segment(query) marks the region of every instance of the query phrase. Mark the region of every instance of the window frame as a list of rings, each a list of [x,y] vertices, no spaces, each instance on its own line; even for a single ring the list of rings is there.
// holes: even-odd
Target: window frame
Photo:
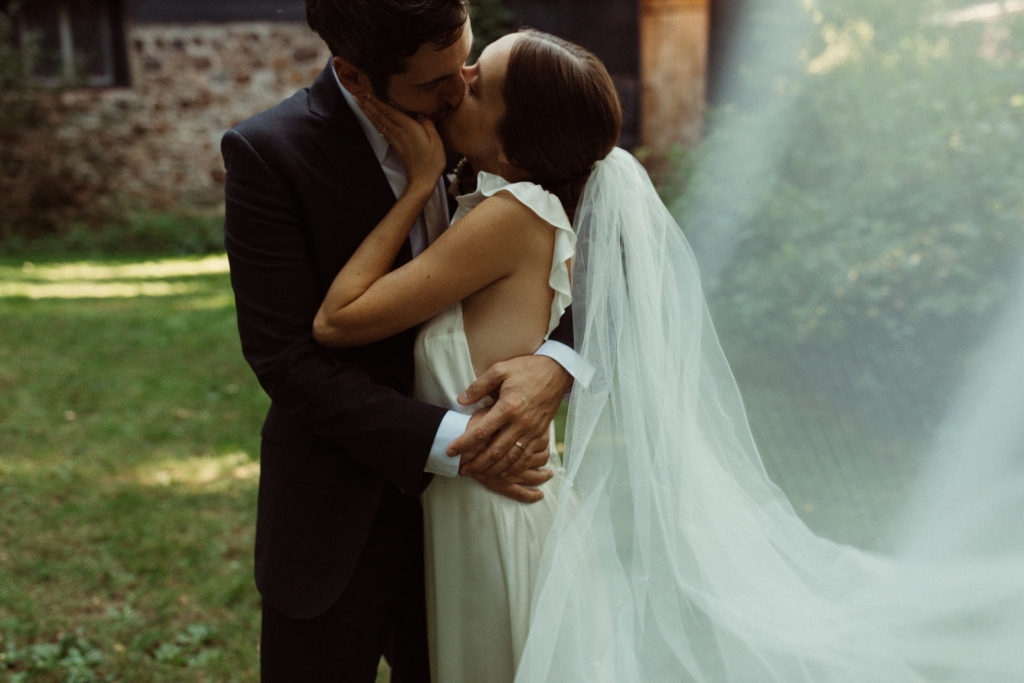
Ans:
[[[32,31],[47,27],[33,26],[29,18],[19,12],[13,18],[15,38],[21,52],[25,78],[31,85],[47,88],[101,88],[129,86],[124,28],[124,17],[120,0],[98,0],[100,30],[95,38],[88,43],[88,47],[98,47],[102,66],[102,73],[82,73],[75,68],[82,49],[76,50],[74,24],[74,14],[77,4],[72,0],[52,0],[51,4],[56,10],[57,61],[60,73],[36,73],[37,54],[32,48]]]

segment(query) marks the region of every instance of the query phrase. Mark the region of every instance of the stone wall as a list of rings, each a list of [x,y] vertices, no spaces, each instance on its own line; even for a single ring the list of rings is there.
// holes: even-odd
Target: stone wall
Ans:
[[[325,65],[330,54],[322,40],[303,23],[231,23],[203,25],[139,25],[129,29],[131,88],[103,93],[101,107],[122,112],[111,124],[127,128],[125,170],[122,188],[127,192],[165,205],[184,200],[208,201],[220,195],[223,179],[223,167],[218,144],[223,133],[240,121],[272,105],[304,86],[310,85]]]
[[[232,126],[313,82],[330,55],[324,43],[303,23],[247,22],[191,25],[147,24],[128,26],[126,39],[131,86],[122,88],[66,90],[56,94],[38,93],[33,117],[20,130],[4,131],[4,163],[0,209],[6,222],[43,222],[44,214],[61,214],[56,222],[90,216],[90,209],[105,202],[123,208],[215,207],[222,202],[223,166],[219,150],[220,137]]]
[[[191,24],[137,23],[126,28],[129,87],[66,90],[37,96],[44,104],[36,108],[35,122],[20,130],[0,130],[0,233],[5,225],[41,223],[56,225],[83,219],[105,220],[112,213],[134,208],[218,207],[222,200],[223,166],[219,151],[220,136],[233,125],[312,83],[330,56],[321,39],[302,22],[230,22]],[[699,139],[706,53],[707,0],[643,0],[641,44],[642,103],[638,122],[628,117],[625,144],[641,143],[654,153]]]

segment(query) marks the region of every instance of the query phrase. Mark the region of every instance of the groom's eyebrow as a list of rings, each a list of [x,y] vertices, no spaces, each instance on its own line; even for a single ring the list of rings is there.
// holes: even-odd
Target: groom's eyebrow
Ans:
[[[433,85],[438,84],[452,77],[455,74],[446,74],[429,81],[417,84],[417,87],[428,87]]]

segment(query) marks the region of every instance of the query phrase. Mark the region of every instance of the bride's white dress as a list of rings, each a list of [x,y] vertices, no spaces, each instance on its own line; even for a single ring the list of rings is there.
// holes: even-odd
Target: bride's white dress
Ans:
[[[545,538],[554,518],[561,475],[559,457],[552,438],[549,465],[557,475],[542,487],[546,497],[539,503],[525,505],[491,492],[474,479],[435,477],[423,496],[425,527],[427,610],[433,680],[448,683],[463,681],[511,681],[526,639],[532,591]],[[471,414],[478,407],[461,407],[455,398],[476,378],[463,324],[462,305],[457,303],[422,326],[415,344],[416,399]],[[558,199],[534,183],[510,183],[495,175],[480,173],[476,192],[460,197],[453,223],[491,194],[507,191],[552,226],[553,253],[549,281],[553,294],[547,333],[554,329],[571,299],[567,260],[573,256],[575,239],[568,219]]]

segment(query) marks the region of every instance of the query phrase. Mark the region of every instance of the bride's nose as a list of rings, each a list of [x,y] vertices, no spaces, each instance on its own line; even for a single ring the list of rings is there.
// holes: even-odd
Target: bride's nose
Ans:
[[[444,90],[442,94],[442,98],[452,109],[456,109],[461,103],[466,91],[466,69],[464,66],[459,72],[445,82],[443,86]]]

